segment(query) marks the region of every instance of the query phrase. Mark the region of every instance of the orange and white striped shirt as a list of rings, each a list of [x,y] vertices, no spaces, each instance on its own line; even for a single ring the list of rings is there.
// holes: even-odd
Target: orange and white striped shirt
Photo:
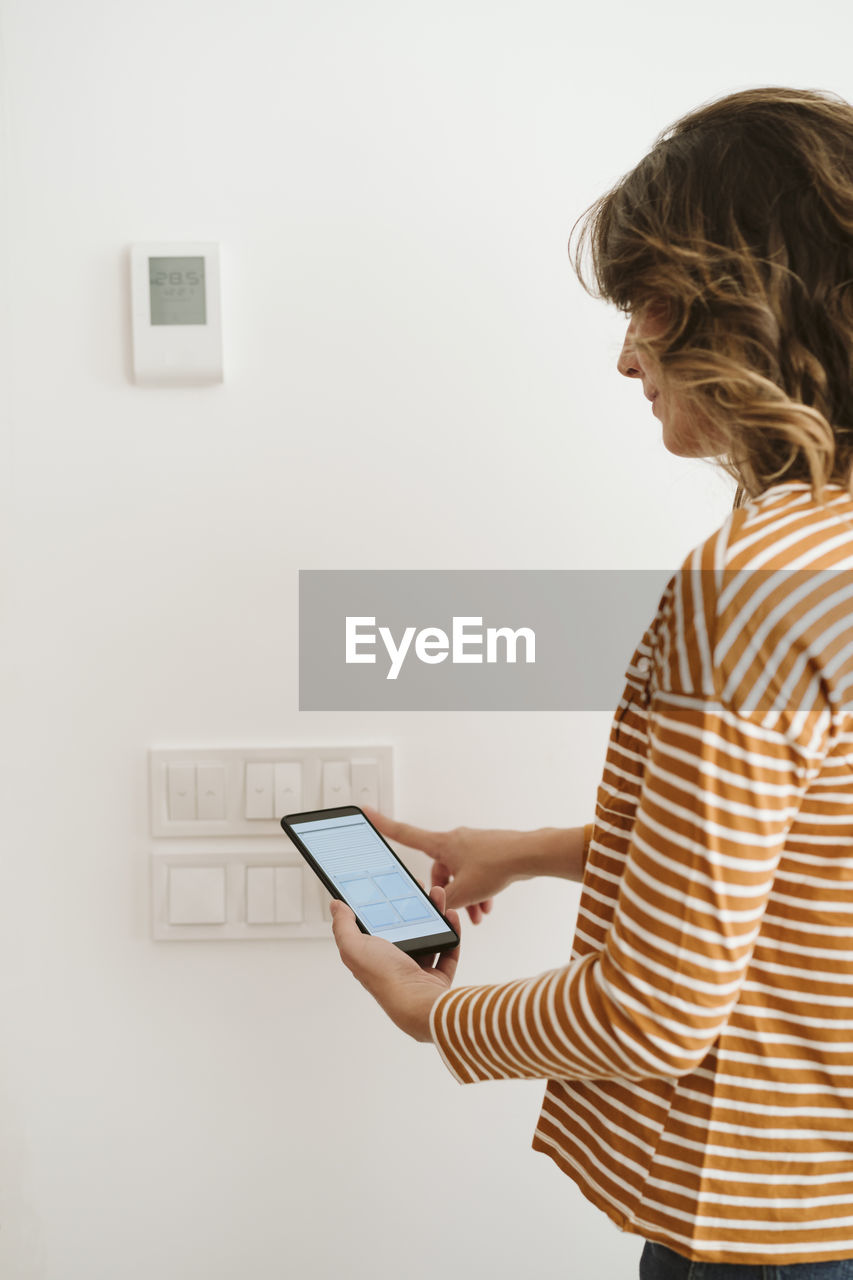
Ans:
[[[539,1077],[548,1082],[532,1147],[547,1154],[620,1226],[697,1260],[779,1264],[853,1256],[853,499],[841,485],[831,485],[817,505],[806,482],[787,482],[767,489],[691,553],[666,587],[656,615],[629,663],[625,691],[613,722],[589,840],[579,914],[570,963],[535,977],[494,985],[452,988],[432,1008],[431,1035],[449,1069],[460,1082]]]

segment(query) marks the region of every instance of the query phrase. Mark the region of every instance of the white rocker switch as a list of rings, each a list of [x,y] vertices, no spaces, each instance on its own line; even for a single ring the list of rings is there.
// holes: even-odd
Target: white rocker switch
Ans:
[[[350,773],[350,764],[346,761],[326,761],[323,765],[323,808],[352,804]]]
[[[302,767],[300,762],[281,762],[274,765],[275,818],[279,819],[283,816],[301,811],[302,807]]]
[[[275,867],[248,867],[246,874],[246,919],[248,924],[275,924]]]
[[[194,765],[170,764],[168,768],[167,783],[168,809],[169,819],[173,821],[192,821],[196,819],[196,770]]]
[[[303,919],[303,870],[299,867],[274,867],[275,879],[275,923],[300,923]]]
[[[365,804],[374,808],[378,808],[379,800],[379,770],[377,760],[353,760],[351,766],[351,803],[361,807]]]
[[[272,819],[274,815],[274,776],[272,763],[247,763],[246,768],[246,781],[245,814],[246,819]]]
[[[224,867],[190,867],[186,868],[170,867],[169,872],[168,905],[168,922],[173,925],[212,924],[224,924],[226,919],[226,875]]]
[[[299,923],[304,920],[302,868],[292,866],[271,866],[267,867],[248,867],[246,875],[246,923],[252,925]]]
[[[225,799],[226,783],[226,771],[223,765],[197,765],[197,807],[199,820],[224,820],[226,815]]]

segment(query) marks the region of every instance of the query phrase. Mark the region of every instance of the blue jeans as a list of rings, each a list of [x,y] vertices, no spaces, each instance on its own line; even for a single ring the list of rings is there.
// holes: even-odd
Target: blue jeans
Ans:
[[[781,1265],[702,1262],[692,1261],[660,1244],[647,1242],[640,1259],[640,1280],[853,1280],[853,1258],[837,1260],[807,1262]]]

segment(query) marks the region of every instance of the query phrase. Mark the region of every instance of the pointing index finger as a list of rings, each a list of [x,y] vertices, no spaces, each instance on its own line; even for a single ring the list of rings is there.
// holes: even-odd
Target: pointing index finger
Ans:
[[[441,855],[438,845],[438,833],[390,818],[367,806],[362,806],[364,813],[377,829],[384,835],[410,848],[418,849],[435,859]]]

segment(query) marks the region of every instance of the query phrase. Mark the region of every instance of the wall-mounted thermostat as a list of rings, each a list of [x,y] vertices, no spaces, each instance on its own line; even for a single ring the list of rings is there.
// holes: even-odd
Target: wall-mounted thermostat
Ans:
[[[174,243],[156,242],[133,245],[130,252],[133,335],[134,380],[141,385],[186,386],[223,382],[222,342],[218,243]]]

